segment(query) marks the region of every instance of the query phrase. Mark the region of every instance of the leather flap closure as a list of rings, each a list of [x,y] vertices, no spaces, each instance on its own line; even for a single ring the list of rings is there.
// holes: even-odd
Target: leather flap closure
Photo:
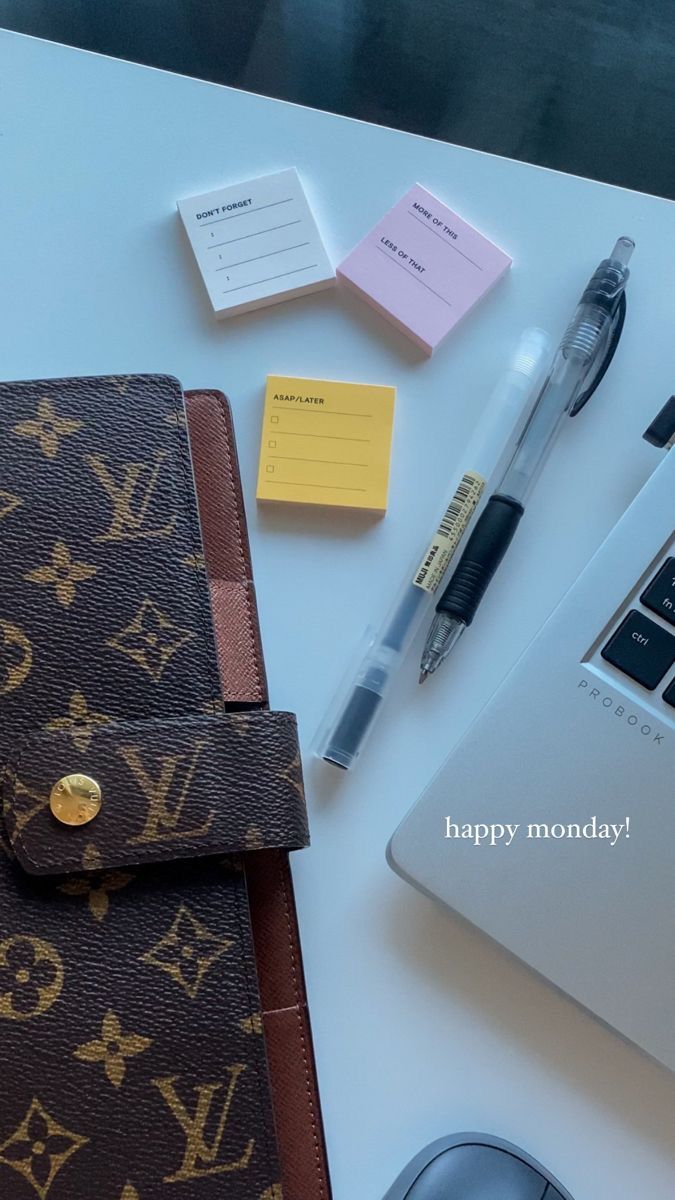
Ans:
[[[286,712],[243,712],[172,719],[111,723],[76,731],[43,731],[25,739],[9,763],[4,782],[4,820],[6,837],[21,866],[32,875],[60,875],[85,869],[96,870],[274,848],[295,849],[308,845],[309,839],[295,717]],[[63,824],[52,812],[51,791],[64,776],[83,775],[97,782],[101,797],[100,811],[87,824]]]

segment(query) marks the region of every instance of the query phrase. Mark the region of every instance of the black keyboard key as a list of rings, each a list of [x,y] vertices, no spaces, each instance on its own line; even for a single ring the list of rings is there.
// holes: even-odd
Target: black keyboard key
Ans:
[[[675,637],[638,611],[632,609],[602,651],[602,657],[624,673],[649,690],[654,690],[675,661]]]
[[[644,605],[659,615],[669,623],[675,626],[675,558],[670,557],[665,563],[654,579],[650,583],[642,594],[641,600]]]
[[[671,706],[675,707],[675,681],[674,679],[663,694],[663,699]]]

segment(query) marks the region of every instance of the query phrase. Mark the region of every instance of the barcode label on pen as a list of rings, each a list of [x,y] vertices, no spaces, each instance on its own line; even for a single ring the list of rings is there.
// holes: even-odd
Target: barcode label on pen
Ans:
[[[486,485],[486,480],[474,471],[465,473],[415,574],[412,581],[414,585],[430,593],[435,593],[457,548],[480,499]]]

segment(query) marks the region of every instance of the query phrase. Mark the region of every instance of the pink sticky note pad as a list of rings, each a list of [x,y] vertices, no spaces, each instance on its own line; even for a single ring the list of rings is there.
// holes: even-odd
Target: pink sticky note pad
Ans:
[[[513,259],[420,185],[416,183],[365,237],[336,269],[338,278],[355,290],[384,317],[416,342],[430,356],[442,340],[502,276],[510,266]]]

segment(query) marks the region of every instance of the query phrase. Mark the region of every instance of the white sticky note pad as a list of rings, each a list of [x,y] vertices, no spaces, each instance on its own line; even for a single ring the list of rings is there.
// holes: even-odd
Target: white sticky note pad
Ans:
[[[297,171],[293,168],[178,201],[178,208],[216,316],[225,317],[331,286],[334,282],[334,273]]]

